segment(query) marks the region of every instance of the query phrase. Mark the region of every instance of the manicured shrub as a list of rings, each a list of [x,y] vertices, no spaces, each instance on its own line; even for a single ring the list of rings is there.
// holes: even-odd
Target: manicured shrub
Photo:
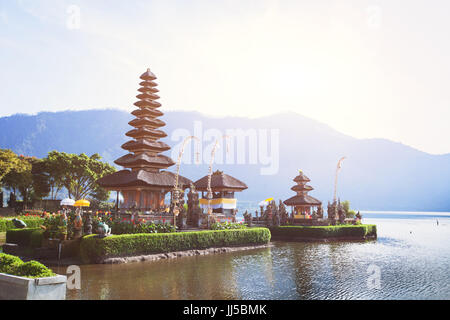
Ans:
[[[36,261],[28,261],[30,262],[23,263],[16,267],[14,273],[14,275],[30,278],[38,278],[51,277],[55,276],[55,273],[44,265]]]
[[[43,223],[44,221],[45,220],[39,217],[18,216],[16,218],[21,220],[25,222],[27,226],[27,228],[36,228],[40,227]],[[16,229],[12,221],[12,217],[10,218],[0,218],[0,232],[5,232],[11,229]]]
[[[376,225],[340,225],[336,226],[284,226],[269,228],[274,239],[292,240],[311,239],[322,239],[337,238],[364,239],[370,237],[377,237],[377,232]]]
[[[6,242],[9,243],[16,244],[24,246],[30,246],[32,242],[32,236],[34,232],[35,234],[33,237],[33,243],[36,244],[37,238],[38,236],[36,235],[39,231],[42,235],[42,229],[38,228],[27,228],[23,229],[11,229],[6,232]]]
[[[225,222],[221,223],[217,222],[211,225],[211,230],[222,230],[239,229],[245,229],[247,228],[247,224],[235,223]]]
[[[41,248],[42,246],[43,241],[44,237],[43,235],[44,231],[41,229],[37,229],[32,232],[30,236],[30,247],[35,248]]]
[[[112,228],[112,234],[116,235],[129,234],[152,233],[167,233],[176,232],[176,227],[168,223],[160,224],[142,222],[138,222],[132,223],[128,221],[120,221],[118,218],[116,221],[106,222]]]
[[[134,256],[133,255],[164,253],[170,252],[217,247],[247,245],[265,244],[269,242],[271,237],[269,229],[265,228],[253,228],[249,229],[210,231],[147,234],[115,235],[104,238],[99,238],[95,235],[87,236],[82,239],[80,247],[80,253],[81,257],[84,262],[98,262],[107,257]]]
[[[3,273],[12,274],[18,266],[19,266],[24,263],[23,262],[20,258],[12,255],[1,253],[0,254],[0,273]]]
[[[55,276],[52,270],[48,268],[44,265],[36,261],[30,261],[25,263],[19,258],[15,256],[2,253],[0,253],[0,273],[4,273],[23,277],[32,278],[37,278],[50,277]]]

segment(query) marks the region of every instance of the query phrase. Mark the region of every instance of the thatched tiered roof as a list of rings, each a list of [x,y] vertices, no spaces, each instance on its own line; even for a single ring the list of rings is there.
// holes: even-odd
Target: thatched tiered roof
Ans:
[[[308,195],[308,192],[313,190],[313,188],[305,183],[312,181],[301,171],[300,171],[299,175],[292,180],[297,183],[290,189],[294,191],[298,194],[297,195],[288,199],[283,202],[285,205],[292,206],[318,206],[322,204],[320,200]]]
[[[101,181],[103,186],[113,186],[117,188],[144,187],[152,186],[152,187],[165,189],[167,191],[174,186],[175,174],[167,171],[163,171],[156,173],[143,170],[134,171],[122,170],[101,179]],[[189,187],[192,181],[179,175],[179,184],[180,188],[185,189]]]
[[[174,186],[175,180],[175,175],[169,172],[159,170],[166,169],[175,164],[171,158],[160,153],[170,150],[170,146],[158,140],[168,136],[162,129],[166,123],[159,119],[164,114],[157,109],[162,105],[157,101],[160,97],[155,93],[159,92],[156,82],[154,82],[157,78],[148,68],[145,73],[141,75],[141,87],[137,90],[141,93],[136,97],[140,100],[133,104],[139,108],[131,113],[137,117],[128,123],[135,128],[126,133],[126,136],[133,138],[133,139],[123,144],[122,148],[129,152],[115,161],[116,165],[117,164],[130,170],[122,170],[98,180],[98,183],[103,187],[111,189],[119,189],[123,187],[143,187],[143,186],[167,189]],[[192,183],[188,178],[179,177],[180,186],[187,188]]]
[[[246,184],[239,180],[231,176],[226,174],[221,171],[217,171],[212,174],[211,179],[211,189],[214,191],[223,191],[227,190],[234,191],[240,191],[244,190],[248,188]],[[199,191],[207,191],[208,185],[208,176],[205,176],[194,183],[195,188]]]

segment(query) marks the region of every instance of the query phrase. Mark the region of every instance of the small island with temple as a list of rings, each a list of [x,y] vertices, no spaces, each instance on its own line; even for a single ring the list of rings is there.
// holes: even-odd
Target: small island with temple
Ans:
[[[361,214],[349,209],[349,201],[341,202],[335,198],[332,203],[329,202],[327,208],[327,216],[325,219],[321,201],[307,194],[315,189],[306,183],[312,181],[300,170],[298,175],[292,180],[297,183],[290,189],[296,192],[296,195],[284,201],[280,201],[278,207],[275,201],[271,198],[260,203],[261,212],[260,216],[253,217],[247,211],[244,215],[246,223],[255,226],[265,226],[269,228],[271,232],[272,240],[291,241],[329,241],[368,240],[377,239],[377,233],[376,225],[368,225],[362,224],[362,218]],[[286,205],[291,208],[290,212],[286,209]],[[340,162],[337,167],[340,168]]]

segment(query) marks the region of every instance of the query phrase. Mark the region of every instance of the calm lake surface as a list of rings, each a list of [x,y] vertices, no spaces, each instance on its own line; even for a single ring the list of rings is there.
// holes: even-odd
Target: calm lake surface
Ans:
[[[187,257],[178,259],[117,265],[86,265],[81,267],[81,290],[68,290],[67,299],[341,299],[450,299],[450,213],[364,213],[364,223],[375,223],[378,227],[378,240],[367,242],[315,243],[274,242],[274,247],[254,250],[205,256]],[[368,279],[374,272],[367,272],[370,265],[380,271],[380,288],[368,285]],[[59,273],[64,274],[65,268],[53,268]]]

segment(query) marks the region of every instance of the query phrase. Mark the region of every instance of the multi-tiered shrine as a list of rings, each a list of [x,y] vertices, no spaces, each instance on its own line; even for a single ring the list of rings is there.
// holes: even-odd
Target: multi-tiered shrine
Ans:
[[[235,222],[235,218],[237,211],[237,200],[235,197],[235,192],[240,192],[248,188],[245,183],[231,176],[226,174],[218,170],[211,175],[210,186],[208,184],[209,176],[205,176],[194,183],[196,190],[202,192],[202,199],[200,199],[200,208],[204,210],[207,214],[208,209],[212,209],[212,213],[217,222]],[[211,190],[211,199],[208,198],[208,191]]]
[[[162,170],[174,165],[173,159],[160,153],[170,150],[170,146],[160,140],[168,135],[160,129],[166,125],[160,118],[164,114],[159,110],[161,103],[155,101],[159,99],[155,75],[149,69],[139,77],[142,81],[138,90],[140,94],[136,97],[140,100],[133,105],[139,107],[131,113],[137,117],[128,123],[135,128],[125,133],[131,140],[122,145],[122,148],[129,152],[115,161],[117,165],[124,167],[125,169],[98,180],[99,185],[109,190],[120,192],[124,197],[120,209],[137,209],[143,211],[154,210],[158,211],[165,207],[164,199],[167,193],[173,191],[175,180],[175,174]],[[189,179],[179,176],[179,187],[184,190],[188,188],[192,182]]]
[[[284,204],[292,207],[292,218],[297,219],[311,219],[313,212],[317,212],[321,213],[322,209],[321,207],[322,205],[321,201],[307,194],[314,189],[307,184],[310,180],[300,169],[299,175],[292,180],[297,183],[290,189],[294,191],[298,194],[290,199],[284,201]]]

